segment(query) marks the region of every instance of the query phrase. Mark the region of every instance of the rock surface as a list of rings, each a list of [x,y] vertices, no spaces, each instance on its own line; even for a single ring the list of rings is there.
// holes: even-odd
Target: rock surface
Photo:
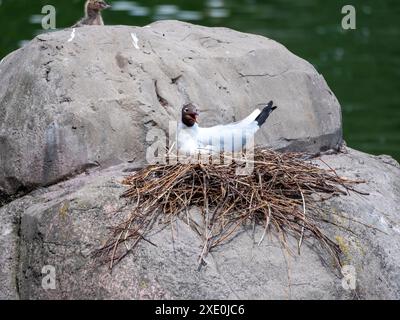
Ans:
[[[23,48],[7,56],[0,65],[0,299],[259,299],[400,299],[400,168],[398,162],[387,156],[375,157],[350,149],[343,153],[323,156],[323,160],[342,176],[367,180],[357,188],[370,195],[352,194],[331,199],[322,205],[326,221],[323,230],[341,246],[345,263],[354,267],[357,289],[344,290],[341,273],[334,268],[327,253],[311,240],[305,241],[300,255],[287,256],[272,232],[259,247],[257,242],[264,230],[245,226],[233,240],[212,252],[207,259],[208,264],[199,271],[197,262],[203,241],[181,220],[175,221],[173,241],[170,229],[157,224],[147,238],[156,246],[144,241],[110,273],[107,266],[98,264],[91,255],[108,236],[108,226],[116,224],[130,209],[129,203],[118,198],[126,188],[120,182],[129,172],[145,163],[146,148],[153,142],[147,136],[153,128],[169,131],[169,122],[177,119],[182,104],[192,101],[202,109],[201,125],[205,126],[234,121],[249,114],[257,104],[273,99],[279,107],[256,137],[257,143],[280,149],[316,152],[338,148],[342,142],[340,105],[324,80],[309,63],[295,56],[281,45],[269,39],[220,28],[207,28],[174,21],[163,21],[142,28],[121,26],[78,28],[73,37],[70,29],[38,36]],[[43,289],[47,266],[55,267],[55,289]],[[37,189],[2,207],[2,200],[33,188]]]
[[[222,28],[208,28],[175,21],[162,21],[143,28],[125,26],[85,27],[77,29],[73,36],[71,29],[39,35],[24,47],[6,57],[0,64],[0,191],[9,194],[51,184],[94,166],[108,167],[128,160],[143,162],[146,147],[151,143],[145,140],[147,134],[153,127],[168,131],[168,122],[177,120],[182,104],[192,101],[203,110],[199,124],[207,126],[238,120],[251,112],[257,104],[274,100],[279,107],[256,137],[258,143],[281,149],[304,150],[315,152],[338,147],[342,141],[341,112],[339,104],[323,78],[309,63],[293,54],[277,42],[260,36],[245,34]],[[136,35],[138,42],[134,43],[132,34]]]
[[[307,241],[303,244],[301,255],[286,256],[272,233],[260,246],[256,245],[262,233],[261,229],[243,228],[236,238],[211,253],[207,259],[208,265],[197,272],[197,261],[202,242],[183,220],[178,220],[175,225],[175,240],[172,242],[171,229],[157,226],[147,238],[158,247],[142,241],[136,252],[127,256],[110,274],[106,266],[98,266],[90,255],[102,242],[108,234],[107,226],[115,222],[130,206],[118,197],[126,188],[119,183],[129,172],[132,164],[125,164],[81,175],[45,189],[37,190],[0,208],[0,298],[49,299],[106,299],[167,299],[171,298],[182,299],[400,299],[400,166],[390,157],[376,157],[348,149],[343,154],[322,156],[324,161],[337,170],[337,174],[351,178],[365,179],[367,183],[357,186],[360,190],[371,194],[367,196],[352,193],[348,196],[341,196],[323,204],[327,220],[351,229],[353,233],[333,226],[324,225],[324,231],[338,242],[344,252],[344,263],[354,266],[357,288],[354,292],[342,288],[342,278],[332,266],[325,252],[312,242]],[[42,289],[42,268],[46,265],[55,266],[56,288],[47,290]]]

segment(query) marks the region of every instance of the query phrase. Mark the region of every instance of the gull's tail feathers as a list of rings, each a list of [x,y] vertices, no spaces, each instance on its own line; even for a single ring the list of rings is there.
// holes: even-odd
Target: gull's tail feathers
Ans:
[[[278,107],[277,106],[273,106],[273,101],[270,101],[263,109],[260,114],[259,114],[255,120],[260,128],[265,122],[269,116],[272,112],[274,110]]]

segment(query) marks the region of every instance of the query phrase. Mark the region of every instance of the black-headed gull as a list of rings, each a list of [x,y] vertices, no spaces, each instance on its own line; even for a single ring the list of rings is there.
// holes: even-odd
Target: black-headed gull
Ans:
[[[184,105],[182,109],[182,117],[178,127],[178,134],[177,145],[179,153],[188,154],[222,152],[241,152],[247,143],[264,123],[269,116],[277,107],[273,105],[273,101],[271,101],[261,110],[257,109],[244,119],[240,121],[233,123],[205,128],[200,127],[197,123],[197,118],[199,114],[198,108],[191,103]]]

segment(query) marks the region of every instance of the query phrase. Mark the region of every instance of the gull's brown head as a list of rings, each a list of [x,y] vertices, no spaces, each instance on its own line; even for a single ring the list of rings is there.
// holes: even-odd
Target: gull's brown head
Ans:
[[[87,3],[87,8],[93,10],[98,11],[102,11],[100,10],[106,9],[112,7],[108,3],[103,0],[89,0]]]
[[[190,127],[194,126],[197,121],[197,118],[199,114],[197,107],[194,104],[190,103],[185,105],[184,105],[182,109],[182,121],[186,126]]]

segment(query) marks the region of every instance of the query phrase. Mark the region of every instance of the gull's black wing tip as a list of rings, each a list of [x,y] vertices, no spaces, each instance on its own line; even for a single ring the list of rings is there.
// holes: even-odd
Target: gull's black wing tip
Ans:
[[[273,101],[271,100],[263,109],[260,114],[259,114],[255,120],[257,122],[259,127],[261,127],[265,122],[273,110],[277,109],[277,106],[273,106]]]

